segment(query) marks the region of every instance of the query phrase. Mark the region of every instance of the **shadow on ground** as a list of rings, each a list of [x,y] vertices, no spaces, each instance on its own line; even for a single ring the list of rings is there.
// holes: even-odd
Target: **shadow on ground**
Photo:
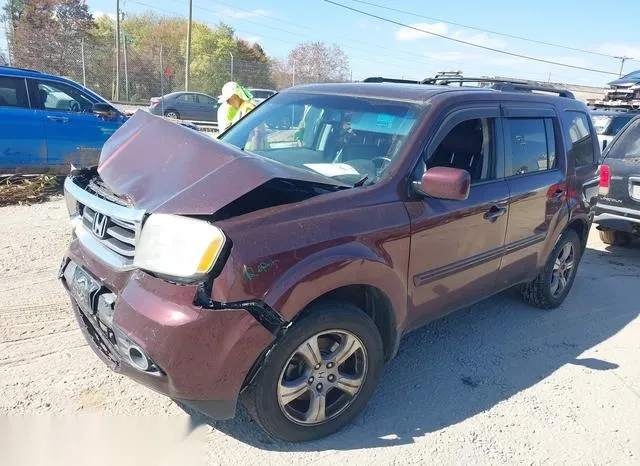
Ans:
[[[234,420],[210,424],[217,429],[243,442],[261,449],[279,451],[345,450],[382,447],[413,443],[414,438],[451,426],[486,410],[542,381],[556,370],[568,364],[581,366],[591,371],[613,370],[619,366],[616,362],[580,356],[582,353],[617,333],[638,315],[637,297],[616,293],[614,307],[606,290],[622,286],[631,288],[637,279],[622,274],[618,277],[608,275],[619,268],[639,271],[633,266],[640,263],[635,257],[622,267],[609,263],[620,251],[614,251],[587,250],[572,292],[562,307],[552,311],[542,311],[524,305],[514,293],[505,293],[451,315],[405,337],[398,356],[386,367],[379,386],[364,413],[340,433],[318,441],[301,444],[286,444],[271,439],[258,428],[242,409]],[[194,422],[208,422],[203,418],[195,417]]]

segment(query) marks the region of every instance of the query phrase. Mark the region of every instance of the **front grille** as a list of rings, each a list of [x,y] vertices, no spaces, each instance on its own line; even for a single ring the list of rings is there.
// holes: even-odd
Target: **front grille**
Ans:
[[[104,262],[118,270],[132,270],[137,243],[145,216],[146,211],[123,205],[119,202],[113,202],[106,197],[92,191],[84,180],[70,176],[65,181],[65,196],[67,207],[70,213],[73,227],[77,237],[81,244]]]
[[[97,212],[84,205],[82,216],[83,226],[94,236],[110,249],[119,254],[132,259],[135,253],[136,239],[136,223],[121,220],[104,213]],[[101,221],[105,222],[102,235],[99,234],[100,229],[95,226],[96,215],[101,216]]]

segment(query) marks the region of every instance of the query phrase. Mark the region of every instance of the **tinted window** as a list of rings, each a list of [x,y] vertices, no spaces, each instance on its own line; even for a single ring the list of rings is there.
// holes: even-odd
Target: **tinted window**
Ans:
[[[621,116],[613,119],[613,120],[609,128],[607,133],[612,136],[616,135],[634,116]]]
[[[607,158],[622,159],[631,159],[640,158],[640,117],[631,123],[629,127],[622,132],[616,142],[610,146],[607,154]]]
[[[4,77],[0,77],[0,107],[20,107],[29,108],[29,104],[24,79]]]
[[[565,134],[565,143],[569,159],[573,159],[576,167],[590,165],[595,163],[595,157],[592,137],[589,127],[589,120],[585,113],[569,111],[564,114],[563,122]]]
[[[553,127],[553,121],[549,118],[514,118],[505,120],[508,137],[507,148],[510,152],[511,172],[507,172],[507,176],[519,175],[552,169],[556,167],[555,148],[555,135]]]
[[[37,81],[37,100],[39,108],[70,112],[78,112],[91,113],[94,101],[92,98],[75,88],[66,84],[47,81]]]
[[[472,182],[489,180],[495,178],[495,119],[491,118],[465,120],[451,130],[439,145],[427,162],[427,168],[432,168],[438,166],[449,167],[467,170],[470,174]]]
[[[184,94],[180,96],[176,99],[180,102],[191,103],[197,103],[197,96],[193,94]]]

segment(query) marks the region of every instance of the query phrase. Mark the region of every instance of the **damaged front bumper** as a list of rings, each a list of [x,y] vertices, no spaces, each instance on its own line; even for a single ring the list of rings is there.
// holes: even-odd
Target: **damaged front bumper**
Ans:
[[[114,371],[125,375],[150,388],[216,419],[227,419],[234,416],[237,398],[247,375],[264,350],[272,343],[274,336],[245,309],[205,309],[194,304],[198,286],[172,284],[138,270],[117,271],[83,248],[76,238],[71,245],[61,267],[60,278],[70,295],[75,316],[87,341],[96,354]]]

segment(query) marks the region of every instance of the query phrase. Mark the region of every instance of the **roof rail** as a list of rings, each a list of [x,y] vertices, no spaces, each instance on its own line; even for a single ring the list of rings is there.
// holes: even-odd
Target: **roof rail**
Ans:
[[[422,84],[422,81],[412,80],[408,80],[392,78],[376,77],[370,77],[363,80],[363,82],[368,83],[390,83],[413,84]]]
[[[37,73],[42,74],[42,72],[40,71],[26,68],[16,67],[5,65],[0,65],[0,69],[9,69],[23,71]]]
[[[526,81],[509,80],[488,78],[476,78],[457,76],[438,76],[438,75],[432,78],[426,78],[420,82],[423,84],[427,84],[448,85],[452,83],[460,83],[461,87],[465,83],[508,83],[527,84]]]
[[[549,86],[545,86],[507,82],[506,82],[495,83],[491,88],[503,91],[526,92],[531,92],[536,91],[556,94],[561,97],[572,99],[575,99],[574,94],[570,91]]]
[[[457,83],[462,87],[464,83],[476,83],[481,84],[485,83],[490,85],[485,87],[489,89],[511,92],[539,92],[552,93],[565,98],[575,99],[574,94],[570,91],[550,86],[535,84],[525,81],[512,80],[489,78],[475,78],[452,75],[445,76],[437,75],[432,78],[426,78],[421,81],[416,81],[400,79],[377,77],[366,78],[364,82],[380,83],[384,82],[412,84],[447,85]]]

